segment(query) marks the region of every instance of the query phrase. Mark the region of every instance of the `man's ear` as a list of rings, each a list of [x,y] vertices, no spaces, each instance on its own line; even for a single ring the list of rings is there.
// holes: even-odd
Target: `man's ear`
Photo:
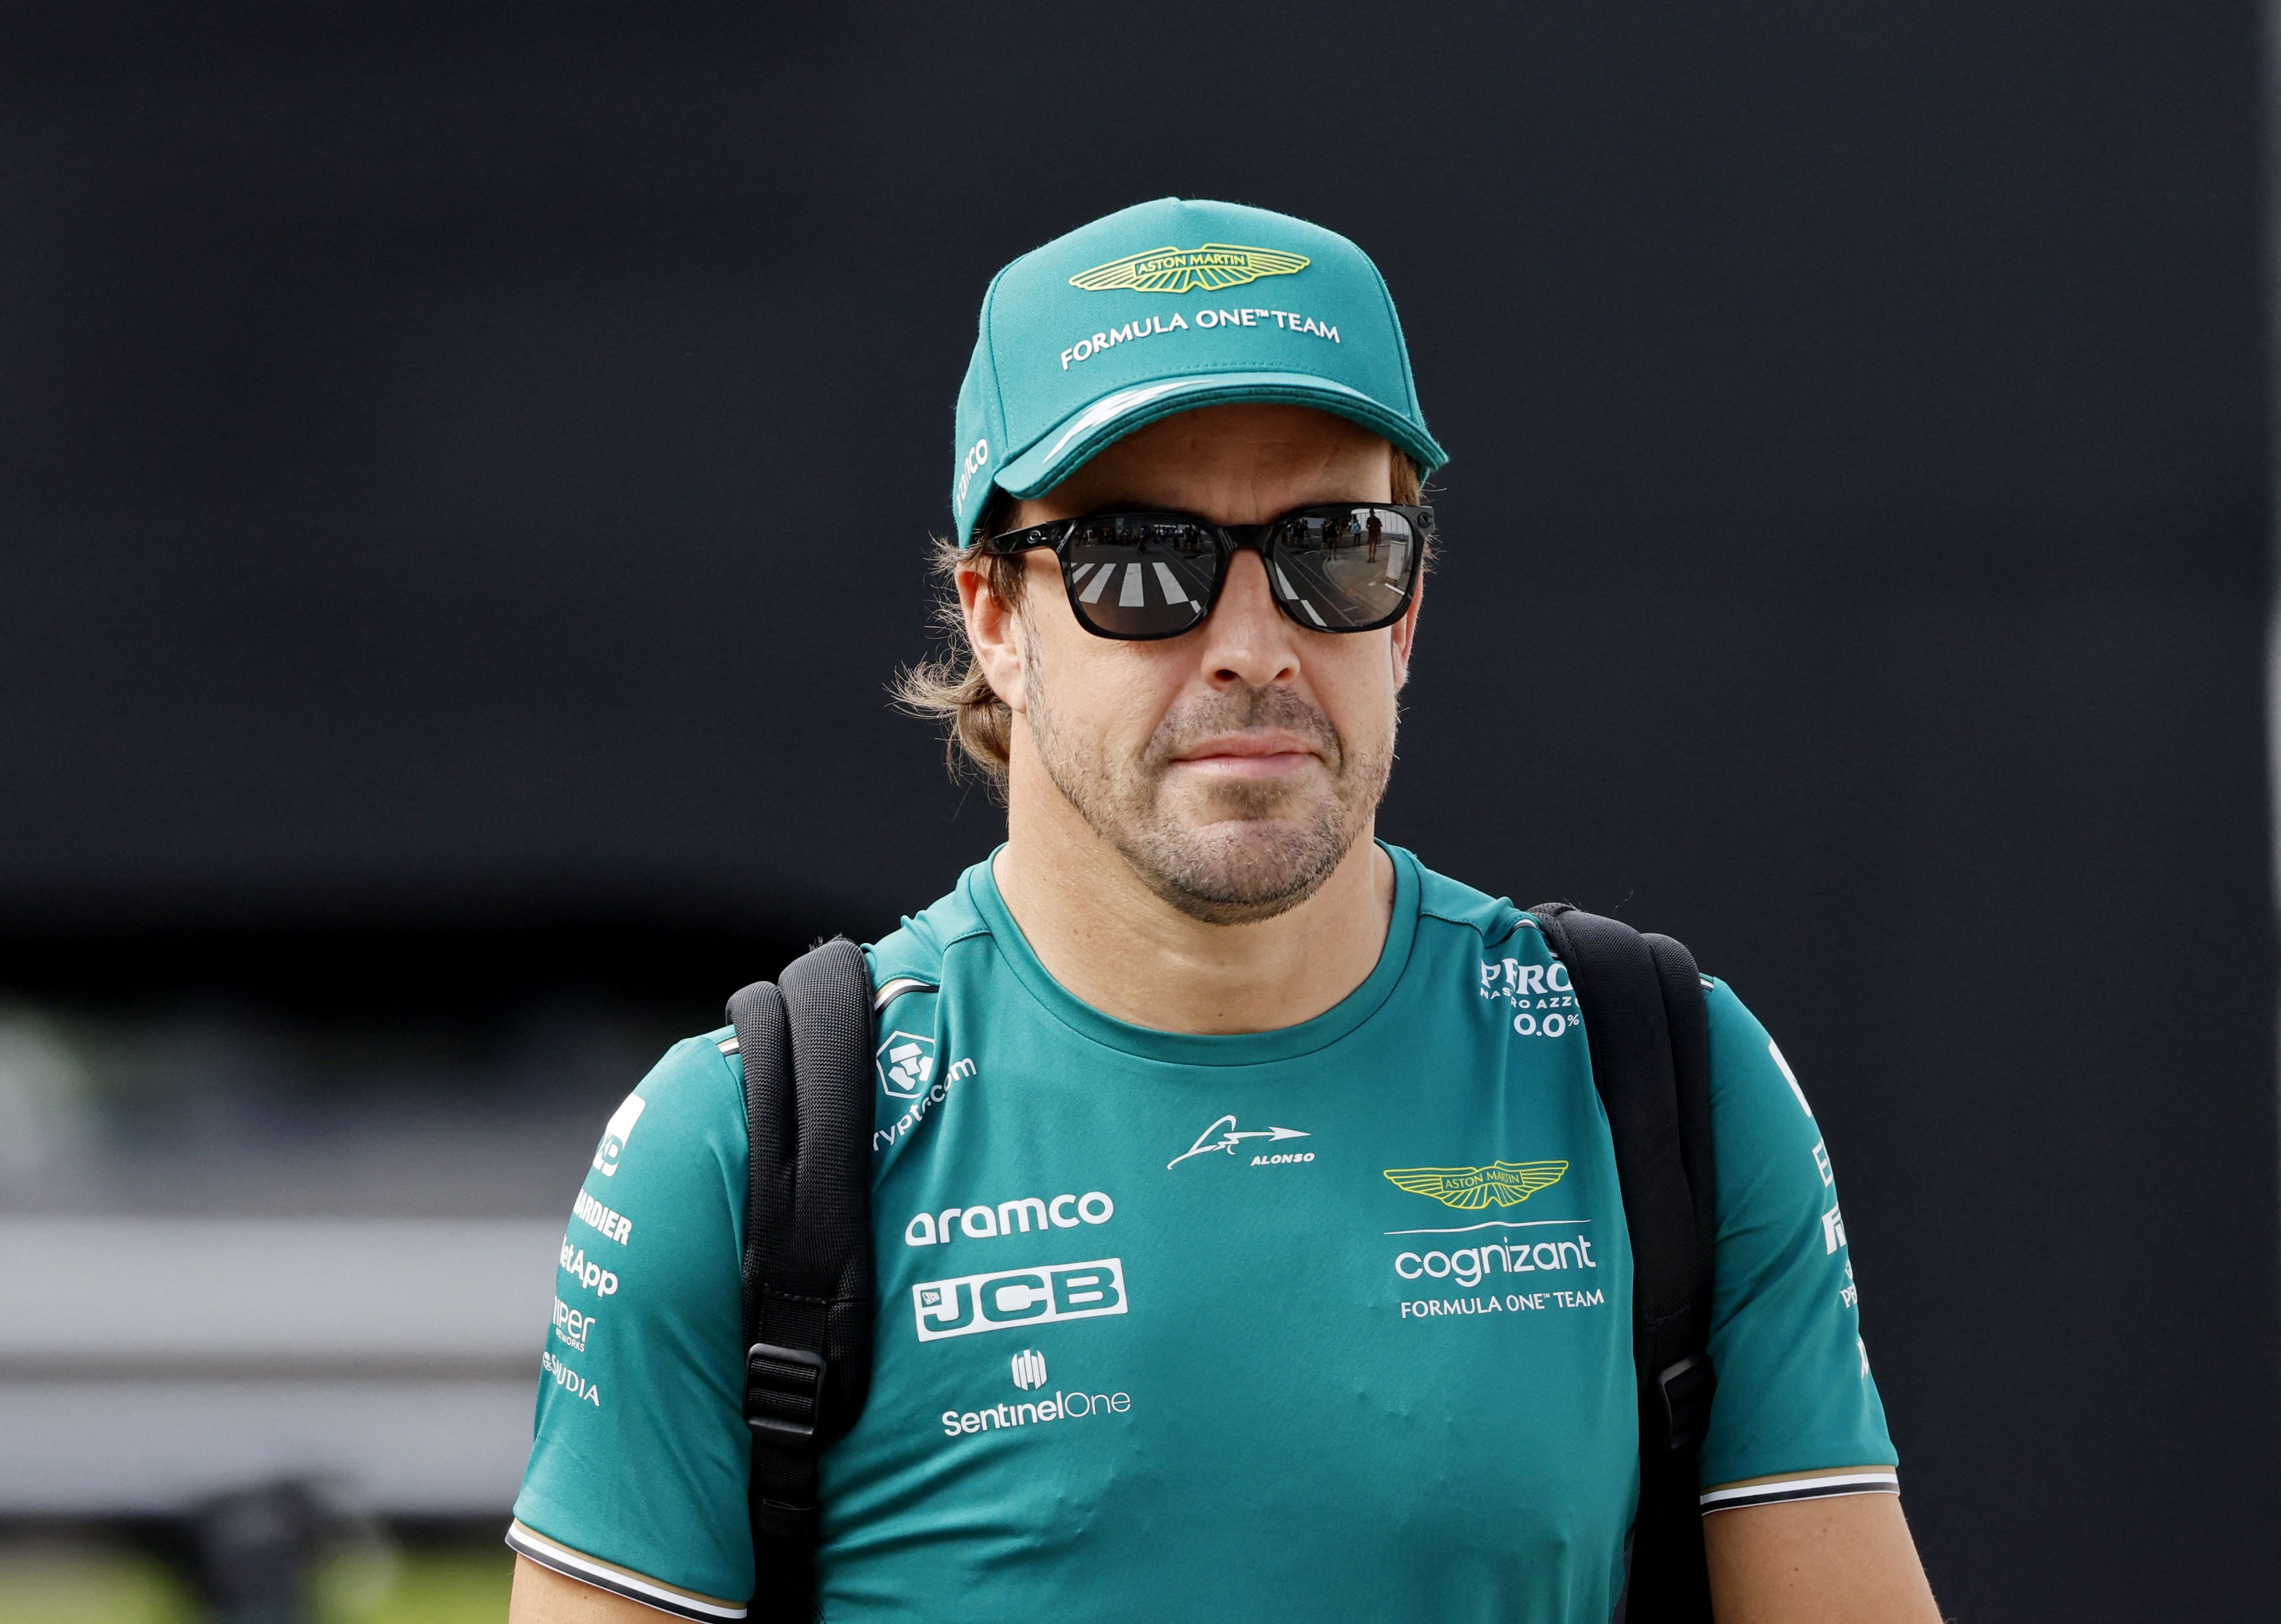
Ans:
[[[1021,614],[992,589],[987,575],[976,561],[970,559],[958,566],[955,581],[966,636],[976,661],[994,692],[1017,715],[1025,711],[1025,665],[1021,638]],[[1026,567],[1026,559],[1017,559],[1016,568]]]
[[[1421,563],[1405,613],[1393,624],[1390,647],[1395,688],[1398,692],[1406,684],[1411,653],[1426,584],[1425,572]]]

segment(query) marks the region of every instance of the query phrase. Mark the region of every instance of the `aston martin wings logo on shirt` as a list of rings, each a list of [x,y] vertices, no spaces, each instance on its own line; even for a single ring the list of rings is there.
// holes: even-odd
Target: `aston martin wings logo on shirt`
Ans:
[[[1135,254],[1086,270],[1069,279],[1071,285],[1090,291],[1125,290],[1181,295],[1199,287],[1210,291],[1249,282],[1266,276],[1295,274],[1311,263],[1307,257],[1280,251],[1220,244],[1206,244],[1195,251],[1171,245]]]
[[[1523,1163],[1495,1162],[1484,1167],[1433,1167],[1385,1170],[1384,1176],[1403,1191],[1434,1198],[1452,1208],[1480,1210],[1493,1201],[1501,1207],[1522,1203],[1533,1195],[1560,1181],[1570,1164],[1563,1159]]]

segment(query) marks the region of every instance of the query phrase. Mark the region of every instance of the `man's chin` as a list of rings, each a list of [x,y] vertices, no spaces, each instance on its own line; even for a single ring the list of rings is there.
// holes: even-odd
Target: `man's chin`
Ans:
[[[1315,816],[1292,816],[1298,808],[1287,808],[1276,815],[1229,815],[1215,810],[1182,825],[1180,831],[1187,843],[1200,851],[1223,852],[1233,857],[1246,853],[1267,854],[1318,839],[1326,823],[1321,808],[1306,808]]]
[[[1181,829],[1171,840],[1149,842],[1149,850],[1126,853],[1137,873],[1162,900],[1187,916],[1212,924],[1242,924],[1273,917],[1307,901],[1336,868],[1350,841],[1341,843],[1321,820],[1256,817],[1220,819]]]

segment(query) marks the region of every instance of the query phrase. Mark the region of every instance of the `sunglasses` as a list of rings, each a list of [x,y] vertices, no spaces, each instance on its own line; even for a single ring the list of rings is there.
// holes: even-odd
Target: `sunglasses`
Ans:
[[[1294,623],[1312,631],[1359,632],[1384,627],[1400,617],[1412,595],[1426,546],[1435,532],[1430,507],[1349,503],[1303,507],[1256,525],[1226,526],[1175,511],[1112,509],[991,537],[980,544],[984,552],[1006,556],[1048,547],[1056,554],[1071,609],[1087,632],[1122,641],[1175,638],[1200,625],[1214,607],[1236,550],[1253,547],[1260,553],[1276,606]]]

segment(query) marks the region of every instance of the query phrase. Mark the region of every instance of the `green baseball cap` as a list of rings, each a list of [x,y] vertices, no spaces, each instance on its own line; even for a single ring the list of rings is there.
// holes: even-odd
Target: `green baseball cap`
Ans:
[[[1166,198],[1124,208],[1017,258],[995,276],[982,304],[978,340],[957,402],[953,508],[960,538],[970,539],[994,486],[1023,498],[1048,491],[1110,444],[1155,421],[1190,409],[1236,401],[1274,401],[1320,408],[1376,431],[1430,472],[1447,462],[1419,409],[1401,327],[1383,279],[1369,258],[1344,236],[1293,217],[1228,203]]]

